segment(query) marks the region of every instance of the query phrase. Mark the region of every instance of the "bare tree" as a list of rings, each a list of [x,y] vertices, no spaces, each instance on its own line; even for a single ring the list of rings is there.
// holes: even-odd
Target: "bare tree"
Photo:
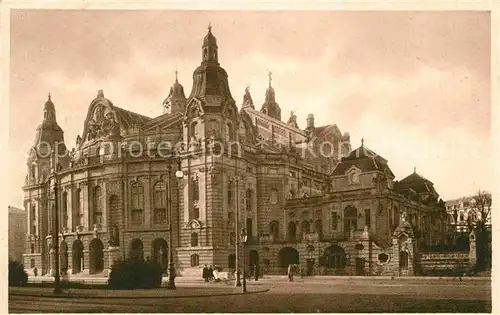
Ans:
[[[492,195],[484,191],[479,190],[477,194],[471,198],[471,208],[468,213],[467,220],[467,224],[471,232],[473,230],[477,232],[480,231],[484,231],[488,229],[490,224],[490,217],[492,202]]]
[[[477,194],[471,198],[471,207],[467,217],[467,224],[469,228],[469,231],[474,231],[476,236],[477,269],[482,270],[486,269],[488,262],[491,261],[491,247],[490,239],[491,235],[490,222],[490,217],[492,202],[492,195],[486,192],[479,190]]]

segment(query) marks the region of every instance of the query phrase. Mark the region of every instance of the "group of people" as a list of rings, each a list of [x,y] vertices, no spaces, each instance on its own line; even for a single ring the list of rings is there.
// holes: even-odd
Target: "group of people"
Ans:
[[[202,276],[205,281],[205,282],[209,282],[213,280],[215,282],[219,282],[221,281],[219,276],[220,268],[217,266],[214,267],[214,268],[210,265],[208,268],[206,264],[203,269]]]

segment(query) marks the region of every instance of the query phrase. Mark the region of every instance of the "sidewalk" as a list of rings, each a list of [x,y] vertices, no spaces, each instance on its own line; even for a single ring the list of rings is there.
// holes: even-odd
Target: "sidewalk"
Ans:
[[[468,276],[459,278],[460,277],[440,277],[406,276],[323,276],[303,276],[305,277],[296,276],[296,279],[301,279],[308,282],[323,281],[355,280],[364,281],[382,280],[405,281],[415,281],[419,280],[432,281],[440,280],[441,281],[454,281],[491,282],[491,277],[472,277]],[[70,278],[70,282],[85,284],[93,284],[100,285],[107,284],[108,277],[79,276],[77,277]],[[187,286],[194,285],[198,286],[213,285],[213,283],[207,283],[202,279],[198,277],[192,277],[180,276],[175,278],[175,283]],[[257,281],[262,282],[275,282],[288,281],[288,277],[285,275],[267,275]],[[31,276],[27,279],[29,283],[51,283],[54,281],[54,277],[46,276]],[[165,285],[168,283],[168,276],[162,278],[162,284]],[[256,281],[252,278],[247,278],[247,282],[252,283]],[[221,283],[236,281],[233,279],[223,280]]]
[[[178,298],[197,297],[220,296],[261,293],[269,291],[268,289],[249,289],[247,293],[243,293],[240,287],[229,286],[224,284],[220,285],[215,285],[213,283],[211,287],[186,287],[178,286],[176,290],[170,290],[164,287],[152,289],[126,290],[94,289],[63,289],[62,294],[53,294],[53,288],[23,287],[9,287],[9,296],[20,296],[46,298],[82,298],[86,299],[93,298],[99,299],[106,298],[129,298],[133,299],[142,298]]]

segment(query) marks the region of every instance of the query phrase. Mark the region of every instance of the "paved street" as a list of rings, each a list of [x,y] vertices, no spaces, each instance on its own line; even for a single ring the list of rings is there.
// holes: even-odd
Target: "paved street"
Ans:
[[[249,281],[248,286],[249,291],[270,289],[268,292],[239,295],[223,295],[237,292],[237,288],[222,284],[198,284],[197,287],[179,285],[179,291],[174,293],[164,289],[127,292],[124,298],[106,298],[102,299],[88,298],[55,298],[9,295],[9,312],[15,313],[26,312],[36,313],[45,312],[172,312],[329,312],[491,312],[491,290],[489,281],[427,280],[388,280],[314,279],[298,279],[291,284],[283,279],[264,280],[257,282]],[[86,290],[96,297],[100,295],[104,297],[109,295],[95,290]],[[216,294],[216,296],[205,296],[208,294]],[[198,295],[190,298],[186,295]],[[70,294],[77,294],[76,290]]]

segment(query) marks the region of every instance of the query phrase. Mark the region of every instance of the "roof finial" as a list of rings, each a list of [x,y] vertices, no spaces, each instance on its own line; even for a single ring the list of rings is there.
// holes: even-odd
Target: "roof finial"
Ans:
[[[211,33],[211,27],[212,29],[211,25],[211,22],[209,22],[208,29],[209,33]]]
[[[271,87],[272,77],[272,73],[269,69],[268,71],[269,83],[269,87]]]
[[[178,83],[178,71],[176,68],[175,73],[175,82]]]
[[[99,88],[97,97],[99,97],[104,98],[104,94],[102,89],[100,89]]]
[[[48,96],[48,100],[51,101],[51,95],[49,91]]]
[[[414,173],[416,173],[416,167],[414,167]]]
[[[361,146],[364,147],[364,138],[361,138]]]

